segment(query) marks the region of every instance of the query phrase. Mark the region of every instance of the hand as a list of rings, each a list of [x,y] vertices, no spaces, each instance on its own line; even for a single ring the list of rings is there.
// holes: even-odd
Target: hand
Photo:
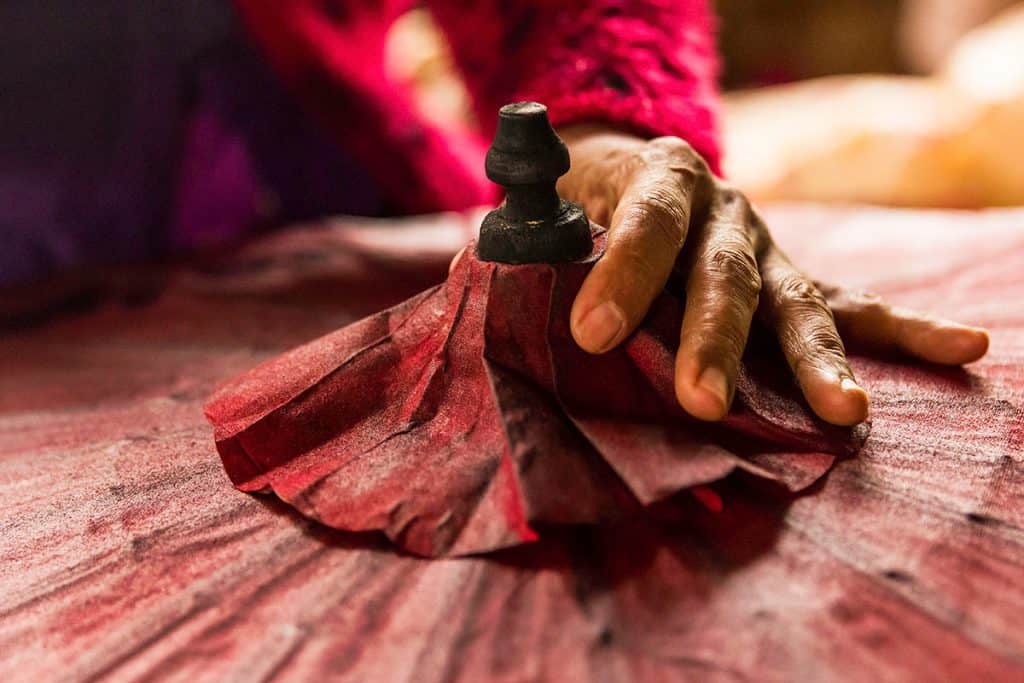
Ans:
[[[744,196],[713,175],[700,155],[679,138],[644,139],[601,127],[575,126],[559,131],[571,151],[572,169],[558,182],[561,195],[581,204],[593,221],[608,227],[606,252],[584,282],[571,311],[571,330],[578,344],[589,353],[604,353],[619,344],[640,324],[653,300],[663,289],[679,256],[688,268],[685,311],[676,361],[675,386],[679,402],[690,415],[703,420],[719,420],[727,414],[733,395],[736,375],[755,311],[774,332],[810,406],[823,420],[840,425],[857,424],[868,417],[869,395],[857,384],[847,360],[842,339],[867,348],[896,350],[930,362],[953,365],[975,361],[988,351],[988,332],[887,305],[875,297],[816,284],[794,266],[773,241],[762,219]]]

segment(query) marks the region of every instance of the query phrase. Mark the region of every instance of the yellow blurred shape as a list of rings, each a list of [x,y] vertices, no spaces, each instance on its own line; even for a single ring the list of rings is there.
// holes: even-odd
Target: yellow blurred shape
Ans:
[[[872,203],[899,206],[967,208],[1024,204],[1024,42],[1024,5],[1019,5],[963,38],[940,73],[930,78],[858,76],[828,78],[728,95],[725,120],[726,172],[736,184],[758,199]]]

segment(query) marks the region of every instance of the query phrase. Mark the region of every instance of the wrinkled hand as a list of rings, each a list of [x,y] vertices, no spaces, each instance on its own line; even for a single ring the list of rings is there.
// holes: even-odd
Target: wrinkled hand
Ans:
[[[794,266],[774,242],[760,216],[743,195],[714,176],[698,153],[680,138],[643,139],[602,127],[575,126],[559,131],[572,153],[572,170],[558,182],[561,195],[581,204],[593,221],[608,227],[606,252],[584,282],[571,312],[571,330],[579,346],[591,353],[603,353],[621,343],[640,323],[654,299],[663,289],[680,255],[686,268],[686,305],[676,362],[675,385],[678,401],[689,414],[704,420],[721,420],[729,410],[739,365],[755,311],[775,333],[810,407],[824,420],[839,425],[853,425],[867,418],[869,401],[847,362],[843,341],[870,349],[899,351],[930,362],[954,365],[975,361],[986,353],[989,344],[987,332],[887,305],[875,297],[816,284]]]

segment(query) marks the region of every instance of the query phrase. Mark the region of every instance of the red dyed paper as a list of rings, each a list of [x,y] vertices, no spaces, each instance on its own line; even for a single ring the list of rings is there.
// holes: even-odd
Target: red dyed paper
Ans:
[[[585,276],[602,251],[603,237],[597,237],[594,255],[582,263],[515,266],[479,261],[471,244],[444,284],[261,365],[219,390],[206,407],[226,471],[241,491],[272,491],[307,516],[334,528],[353,531],[380,530],[405,551],[428,556],[476,554],[535,540],[542,525],[594,523],[619,517],[689,488],[719,480],[737,469],[778,483],[795,492],[811,484],[828,470],[837,456],[855,453],[867,431],[834,429],[816,420],[804,405],[775,346],[755,336],[741,370],[733,409],[725,421],[715,426],[690,419],[677,404],[673,388],[674,355],[683,308],[671,285],[655,302],[641,328],[619,348],[597,357],[578,349],[568,330],[570,306]]]

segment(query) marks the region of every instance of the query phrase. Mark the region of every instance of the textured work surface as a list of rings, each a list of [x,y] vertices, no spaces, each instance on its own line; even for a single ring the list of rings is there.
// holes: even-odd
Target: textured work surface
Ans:
[[[535,544],[486,558],[431,561],[396,555],[379,537],[327,531],[270,499],[236,492],[224,474],[200,406],[215,384],[282,350],[409,296],[444,272],[414,277],[404,257],[332,256],[317,243],[350,244],[329,233],[289,236],[241,253],[227,269],[179,273],[158,299],[71,316],[0,338],[0,673],[7,680],[168,677],[203,681],[309,677],[329,672],[348,680],[855,680],[1015,680],[1024,675],[1024,369],[1024,211],[971,215],[779,208],[768,212],[779,239],[813,275],[872,288],[900,303],[930,308],[994,330],[991,356],[964,372],[855,358],[855,370],[874,398],[872,435],[859,457],[841,462],[811,493],[791,502],[745,480],[727,485],[725,510],[717,515],[688,500],[672,501],[653,518],[598,529],[554,531]],[[464,230],[435,222],[433,240]]]

